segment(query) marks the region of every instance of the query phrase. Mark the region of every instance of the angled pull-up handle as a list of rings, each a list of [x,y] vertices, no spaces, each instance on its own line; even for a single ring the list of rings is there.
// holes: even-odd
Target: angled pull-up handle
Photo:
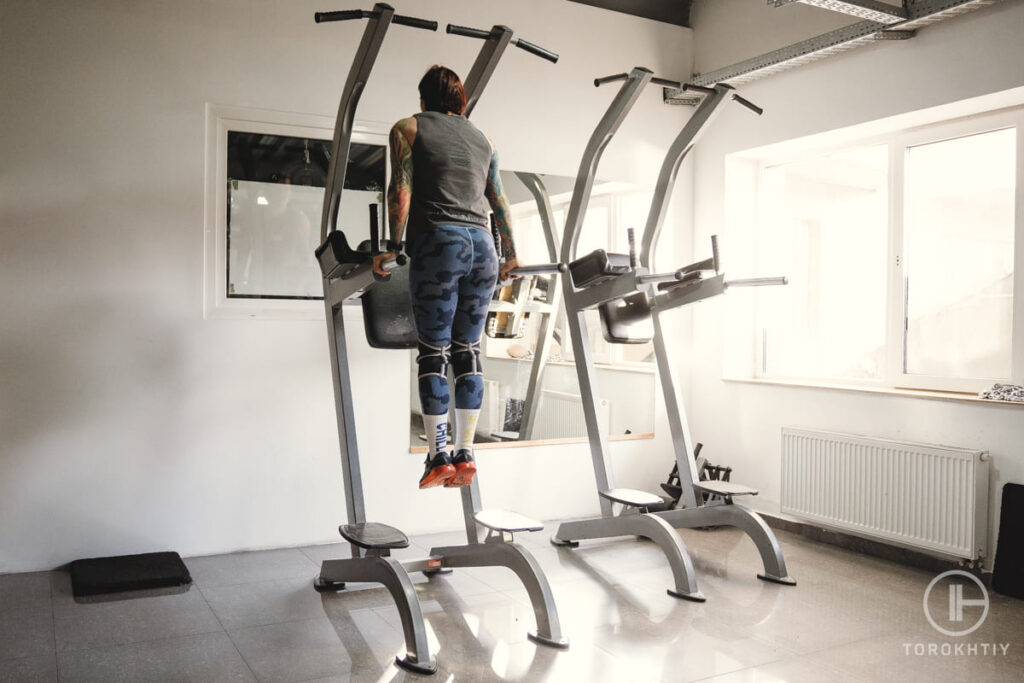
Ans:
[[[519,267],[511,271],[512,275],[524,276],[533,275],[564,274],[568,269],[567,263],[562,262],[557,263],[528,265]]]
[[[319,23],[357,19],[368,18],[375,16],[377,12],[366,10],[345,10],[341,11],[315,12],[314,17],[315,22]],[[392,23],[433,31],[437,30],[439,24],[435,21],[427,20],[399,15],[394,15],[391,20]]]
[[[594,79],[595,88],[608,83],[627,80],[630,74],[621,73],[613,75]],[[685,86],[678,81],[669,80],[657,77],[652,77],[649,81],[649,83],[677,89]]]
[[[526,41],[522,39],[512,38],[511,44],[553,63],[557,63],[559,55],[535,44]],[[485,39],[491,36],[493,31],[487,31],[479,29],[452,24],[448,24],[446,28],[446,32],[451,34],[474,38]]]
[[[763,114],[763,108],[759,107],[740,95],[733,93],[731,99],[759,115]],[[701,93],[707,95],[712,95],[716,92],[714,88],[705,87],[687,83],[684,83],[677,87],[683,91],[692,91]]]

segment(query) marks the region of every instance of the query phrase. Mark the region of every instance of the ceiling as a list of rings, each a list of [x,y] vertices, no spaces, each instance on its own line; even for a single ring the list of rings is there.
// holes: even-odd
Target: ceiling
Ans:
[[[570,1],[658,21],[679,26],[689,27],[689,16],[692,0],[570,0]]]

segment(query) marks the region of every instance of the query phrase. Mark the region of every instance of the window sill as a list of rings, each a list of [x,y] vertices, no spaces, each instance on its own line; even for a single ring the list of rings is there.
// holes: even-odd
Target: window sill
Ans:
[[[1024,403],[979,398],[976,394],[966,393],[871,386],[805,381],[732,377],[722,377],[723,381],[729,382],[801,388],[859,392],[946,401],[989,404],[1024,408]]]

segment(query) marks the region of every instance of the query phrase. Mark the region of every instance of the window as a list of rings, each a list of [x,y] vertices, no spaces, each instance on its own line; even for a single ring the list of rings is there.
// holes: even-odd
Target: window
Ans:
[[[329,166],[334,122],[328,118],[211,106],[208,110],[205,310],[207,317],[257,317],[317,319],[323,316],[321,276],[313,252],[320,243],[321,219],[325,183]],[[353,136],[337,224],[354,246],[369,237],[369,204],[382,204],[387,164],[386,134],[361,127]]]
[[[733,226],[749,221],[753,230],[741,238],[753,244],[747,263],[760,275],[788,275],[788,287],[754,290],[732,310],[747,315],[749,344],[734,345],[733,352],[754,361],[746,364],[754,377],[967,392],[975,392],[1020,375],[1024,368],[1013,363],[1024,343],[1013,335],[1015,308],[1021,310],[1021,296],[1014,297],[1014,263],[1022,249],[1018,180],[1021,171],[1020,110],[986,115],[908,130],[830,148],[786,150],[780,145],[767,154],[740,155],[729,161],[729,197],[755,197],[749,208],[730,208]]]

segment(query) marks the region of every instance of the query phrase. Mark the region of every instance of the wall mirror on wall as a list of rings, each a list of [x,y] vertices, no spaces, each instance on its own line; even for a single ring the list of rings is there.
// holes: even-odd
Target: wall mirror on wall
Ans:
[[[487,320],[482,346],[485,386],[484,402],[477,428],[476,443],[490,446],[561,441],[583,441],[586,437],[582,404],[558,276],[523,277],[510,286],[497,290]],[[652,344],[610,344],[604,340],[596,310],[588,321],[599,390],[599,419],[611,440],[653,437],[655,377]],[[524,264],[556,262],[575,178],[570,177],[502,171],[502,182],[512,210],[513,226],[519,260]],[[577,253],[583,255],[599,247],[614,252],[628,252],[627,227],[642,231],[652,195],[650,190],[619,182],[597,182],[586,215]],[[413,358],[410,446],[414,450],[425,449]],[[544,221],[543,196],[550,203],[550,225]]]
[[[229,131],[227,137],[228,200],[226,209],[227,265],[226,297],[230,298],[305,299],[322,299],[321,275],[312,253],[320,243],[321,215],[325,183],[329,162],[331,141],[272,134]],[[351,243],[357,244],[369,236],[368,204],[381,202],[384,185],[386,148],[380,145],[353,142],[351,148],[338,222]]]
[[[205,312],[208,317],[255,317],[317,319],[323,316],[321,276],[313,252],[320,243],[320,224],[325,182],[330,161],[333,118],[210,105],[207,112],[207,204],[205,254]],[[353,136],[338,224],[353,245],[369,238],[369,204],[382,202],[387,174],[387,132],[361,123]]]

